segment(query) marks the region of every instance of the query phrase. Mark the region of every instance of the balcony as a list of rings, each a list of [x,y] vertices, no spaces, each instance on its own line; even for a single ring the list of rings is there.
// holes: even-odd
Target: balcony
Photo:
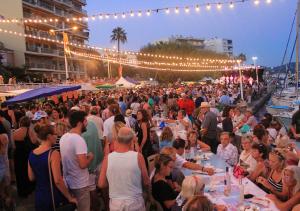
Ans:
[[[78,32],[74,32],[73,35],[79,36],[85,38],[89,38],[89,32],[77,31]]]
[[[86,17],[87,15],[87,11],[86,10],[81,8],[82,7],[77,7],[73,6],[73,10],[80,13],[85,15]]]
[[[28,65],[27,63],[29,70],[41,71],[46,72],[52,72],[56,70],[58,70],[57,66],[53,64],[41,63],[29,63]]]
[[[69,7],[72,7],[73,6],[72,1],[68,0],[54,0],[57,2],[61,4],[65,5]]]
[[[64,56],[63,51],[60,51],[56,49],[46,48],[42,48],[34,45],[30,45],[26,47],[27,53],[33,52],[35,54],[47,56]]]
[[[78,0],[76,1],[82,3],[80,4],[86,5],[86,3],[87,5],[86,0]]]
[[[38,1],[37,4],[37,6],[43,9],[47,10],[51,12],[54,12],[54,6],[42,1]]]

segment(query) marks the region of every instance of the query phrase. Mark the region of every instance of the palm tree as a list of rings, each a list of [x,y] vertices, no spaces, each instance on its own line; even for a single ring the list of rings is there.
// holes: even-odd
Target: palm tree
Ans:
[[[111,39],[111,42],[116,42],[117,40],[117,44],[118,54],[120,51],[120,43],[125,44],[123,43],[127,42],[127,34],[123,28],[119,27],[118,27],[114,29],[113,29],[111,37],[110,35]]]

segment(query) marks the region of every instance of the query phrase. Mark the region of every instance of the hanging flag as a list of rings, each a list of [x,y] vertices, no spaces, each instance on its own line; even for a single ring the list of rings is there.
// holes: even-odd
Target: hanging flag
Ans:
[[[121,65],[119,65],[118,71],[120,79],[122,76],[122,69],[123,69]]]
[[[69,44],[68,37],[67,33],[63,32],[63,36],[64,48],[65,53],[70,56],[71,55],[69,46],[67,45]]]

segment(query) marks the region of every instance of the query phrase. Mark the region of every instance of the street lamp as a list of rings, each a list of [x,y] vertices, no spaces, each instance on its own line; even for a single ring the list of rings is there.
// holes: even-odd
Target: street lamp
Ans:
[[[243,88],[243,78],[241,66],[241,60],[236,61],[238,62],[238,67],[240,78],[240,92],[242,101],[244,101]]]
[[[251,58],[253,59],[251,60],[253,60],[256,73],[256,76],[257,86],[259,86],[259,82],[258,71],[256,64],[256,60],[259,59],[255,56]]]
[[[66,47],[67,49],[68,37],[66,31],[75,31],[79,28],[76,26],[69,28],[65,28],[65,24],[63,22],[63,26],[62,29],[56,30],[51,29],[50,32],[50,34],[55,34],[57,32],[62,32],[63,36],[64,50],[65,69],[66,75],[66,82],[68,81],[69,75],[68,68],[67,55],[66,51],[67,51]]]

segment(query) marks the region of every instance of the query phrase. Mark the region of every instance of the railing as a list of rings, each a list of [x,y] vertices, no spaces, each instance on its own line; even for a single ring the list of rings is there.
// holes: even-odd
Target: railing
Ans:
[[[74,34],[79,36],[88,38],[89,36],[89,32],[88,32],[76,31],[78,32],[74,32]]]
[[[13,91],[13,90],[28,89],[35,89],[51,85],[47,83],[26,83],[22,84],[18,83],[19,84],[0,84],[0,92]]]
[[[87,11],[85,9],[79,8],[74,6],[73,8],[74,10],[83,14],[87,15]]]
[[[72,1],[68,0],[56,0],[56,1],[64,4],[71,7],[73,6]]]
[[[38,6],[48,10],[52,12],[54,12],[54,6],[53,6],[41,1],[38,1],[37,4]]]

